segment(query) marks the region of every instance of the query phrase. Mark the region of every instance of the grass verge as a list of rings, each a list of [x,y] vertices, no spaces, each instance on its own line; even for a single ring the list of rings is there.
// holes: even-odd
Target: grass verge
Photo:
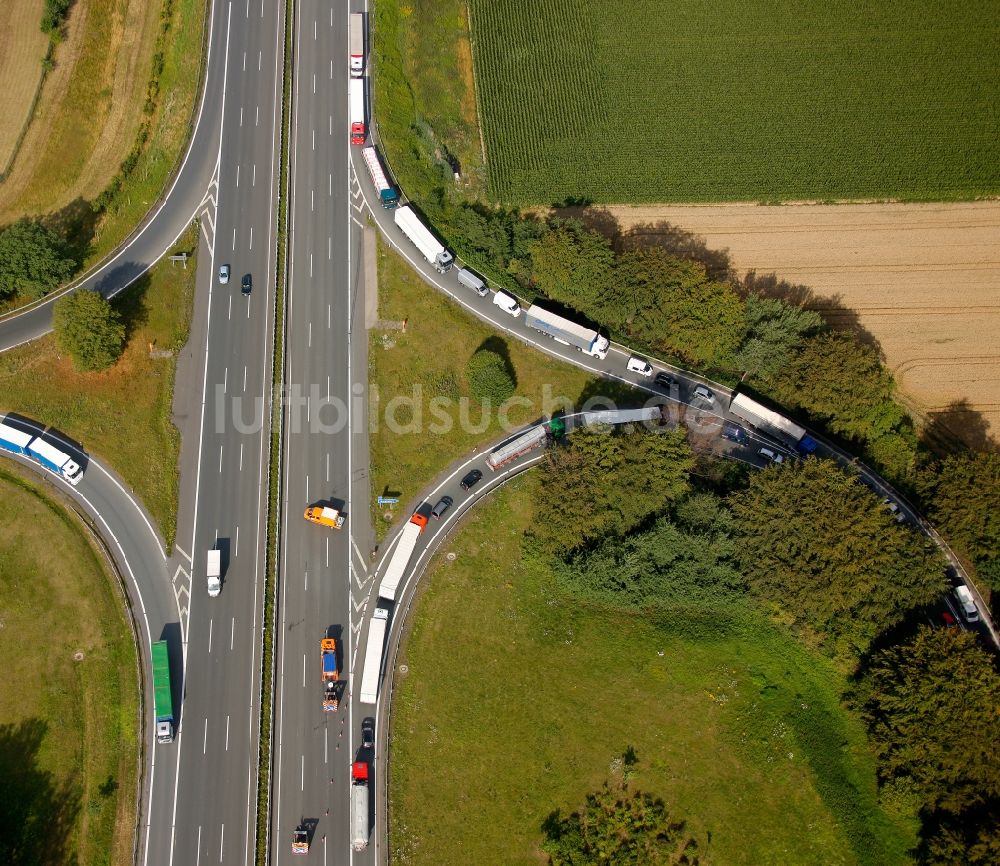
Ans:
[[[608,777],[621,772],[623,754],[631,746],[639,760],[631,772],[634,786],[664,798],[673,817],[686,820],[704,864],[906,864],[915,829],[891,818],[878,807],[874,764],[861,723],[841,707],[842,675],[750,609],[735,606],[713,610],[677,607],[666,617],[631,616],[561,597],[548,570],[522,554],[522,531],[544,516],[536,478],[529,474],[512,482],[474,512],[444,551],[457,554],[453,561],[437,556],[427,576],[399,662],[407,673],[396,671],[391,738],[390,837],[393,858],[408,864],[524,863],[541,861],[542,823],[554,809],[573,810]]]
[[[594,393],[617,395],[613,384],[592,378],[586,371],[556,361],[514,339],[503,336],[424,283],[403,259],[386,248],[380,237],[378,251],[379,316],[384,320],[407,321],[406,329],[369,332],[370,432],[372,494],[398,496],[403,507],[423,486],[455,458],[499,437],[506,429],[516,429],[567,403],[577,406]],[[516,379],[517,394],[499,410],[486,411],[471,397],[465,377],[466,364],[474,352],[485,345],[505,357]],[[377,539],[383,538],[389,523],[373,500],[372,517]],[[628,390],[622,405],[633,405],[638,397]]]
[[[139,749],[139,694],[136,651],[120,594],[104,560],[75,516],[41,486],[20,476],[5,460],[0,468],[0,593],[3,608],[0,650],[6,672],[0,684],[0,768],[4,787],[0,849],[6,862],[104,864],[123,866],[132,862]]]
[[[124,317],[130,337],[122,359],[112,369],[99,373],[78,373],[68,358],[60,356],[52,334],[0,355],[0,406],[6,411],[13,411],[55,428],[80,443],[91,454],[107,461],[138,495],[160,527],[169,549],[175,536],[178,488],[179,435],[171,417],[176,354],[186,343],[190,324],[197,269],[197,225],[190,228],[177,247],[192,253],[185,269],[164,259],[113,301]],[[170,353],[163,357],[152,357],[150,349]]]

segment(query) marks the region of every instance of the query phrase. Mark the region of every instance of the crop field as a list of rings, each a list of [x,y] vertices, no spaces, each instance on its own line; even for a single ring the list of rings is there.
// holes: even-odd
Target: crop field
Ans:
[[[1000,192],[1000,144],[994,102],[1000,88],[1000,21],[993,0],[929,4],[912,0],[767,3],[762,0],[680,0],[666,5],[660,0],[546,0],[528,5],[518,0],[471,0],[473,59],[491,195],[504,203],[525,204],[581,199],[595,202],[905,200],[967,199]]]
[[[0,178],[1,180],[13,156],[22,131],[29,120],[43,72],[41,62],[46,54],[49,39],[39,28],[44,0],[6,0],[0,7]]]
[[[924,421],[932,421],[950,439],[960,439],[980,449],[1000,439],[1000,201],[932,204],[865,204],[763,206],[746,205],[629,207],[608,208],[623,230],[655,235],[670,225],[670,234],[693,235],[695,244],[725,257],[737,278],[752,270],[757,277],[778,282],[777,292],[797,298],[818,311],[835,327],[858,325],[878,343],[906,401]]]
[[[523,529],[545,517],[535,478],[528,474],[512,481],[476,508],[435,559],[426,575],[395,670],[389,768],[389,834],[393,861],[416,866],[544,863],[542,825],[553,810],[572,811],[606,779],[620,778],[623,752],[634,749],[633,787],[663,798],[673,819],[686,821],[702,866],[886,866],[911,862],[905,852],[913,845],[912,826],[882,810],[877,801],[874,764],[861,723],[840,704],[843,677],[764,618],[735,604],[714,609],[675,606],[668,615],[628,614],[562,597],[545,567],[523,553]]]

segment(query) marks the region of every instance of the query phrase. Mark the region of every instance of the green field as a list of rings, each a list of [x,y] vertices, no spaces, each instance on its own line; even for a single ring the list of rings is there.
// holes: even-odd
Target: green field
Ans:
[[[995,107],[1000,84],[1000,17],[992,0],[935,3],[901,0],[767,3],[760,0],[678,0],[667,5],[660,0],[546,0],[526,6],[521,0],[471,0],[473,53],[491,196],[505,203],[551,203],[575,197],[602,203],[624,202],[970,198],[1000,193],[1000,134]],[[431,25],[431,12],[417,3],[416,27]],[[434,120],[435,107],[418,105]],[[414,92],[431,92],[423,81]]]
[[[124,601],[85,532],[61,504],[11,472],[5,460],[0,469],[0,649],[5,671],[0,686],[0,861],[18,864],[77,864],[81,866],[122,866],[132,863],[139,746],[139,701],[135,647],[124,614]]]
[[[839,699],[846,682],[830,665],[748,608],[672,608],[659,622],[638,613],[629,616],[563,598],[544,567],[521,555],[522,529],[544,517],[534,477],[518,478],[478,508],[443,552],[457,554],[452,562],[439,555],[426,575],[399,661],[409,668],[396,673],[391,735],[390,838],[394,860],[414,866],[540,863],[541,824],[553,810],[571,811],[606,779],[620,773],[620,758],[630,745],[639,756],[632,785],[664,799],[673,818],[684,819],[697,841],[702,865],[907,864],[914,828],[892,819],[878,807],[874,767],[862,723],[844,710]]]

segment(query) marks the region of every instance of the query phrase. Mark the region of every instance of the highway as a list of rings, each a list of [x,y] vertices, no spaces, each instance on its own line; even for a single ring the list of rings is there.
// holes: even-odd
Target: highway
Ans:
[[[326,864],[349,863],[349,766],[354,753],[356,723],[348,697],[351,686],[353,593],[366,585],[366,556],[370,546],[364,401],[367,389],[367,336],[364,326],[361,232],[352,209],[348,109],[348,5],[304,0],[296,6],[290,174],[290,214],[286,347],[279,617],[276,635],[275,718],[270,857],[273,864],[303,859],[291,853],[292,831],[304,822],[311,839],[309,860]],[[328,635],[338,642],[340,710],[323,712],[319,644]],[[346,512],[346,525],[340,531],[305,522],[303,509],[318,502]]]

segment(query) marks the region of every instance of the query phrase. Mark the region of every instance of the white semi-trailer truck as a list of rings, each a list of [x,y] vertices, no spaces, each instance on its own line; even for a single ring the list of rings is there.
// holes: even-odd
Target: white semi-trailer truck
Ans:
[[[382,657],[388,617],[388,610],[378,606],[373,613],[369,626],[359,699],[363,703],[375,704],[377,700]]]
[[[414,245],[425,259],[441,273],[446,273],[453,265],[453,256],[421,221],[409,206],[404,206],[396,209],[394,213],[394,220],[397,226]]]
[[[531,305],[525,313],[525,324],[565,345],[570,345],[593,357],[603,359],[607,356],[609,348],[609,340],[594,329],[584,327],[535,305]]]
[[[362,13],[351,13],[349,27],[350,73],[351,77],[359,77],[363,75],[364,59],[364,21]]]

